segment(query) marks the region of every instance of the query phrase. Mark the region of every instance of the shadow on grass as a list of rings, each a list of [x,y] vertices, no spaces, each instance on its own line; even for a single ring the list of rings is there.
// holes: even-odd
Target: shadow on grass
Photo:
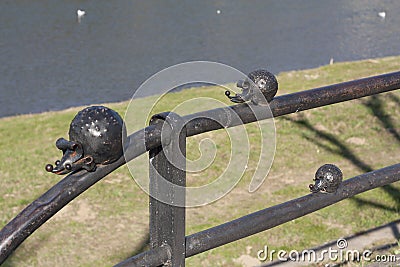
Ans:
[[[12,257],[13,255],[11,254],[7,260],[0,266],[5,267],[15,267],[13,266],[17,267],[19,265],[13,261],[13,257]]]
[[[385,111],[384,104],[384,97],[377,95],[375,95],[368,98],[368,99],[364,104],[378,120],[384,129],[398,142],[400,142],[400,134],[396,129],[393,117]],[[389,194],[396,203],[396,208],[392,208],[392,211],[400,213],[400,191],[392,185],[387,185],[382,188],[385,192]],[[356,199],[356,200],[360,206],[365,205],[370,205],[378,207],[380,205],[368,200],[364,200]],[[388,93],[387,96],[388,98],[399,106],[400,106],[400,101],[399,97],[392,93]]]
[[[148,231],[144,238],[142,238],[142,239],[136,247],[135,250],[130,257],[134,256],[140,253],[144,252],[150,248],[150,237]]]
[[[136,255],[146,251],[149,249],[150,240],[148,230],[146,234],[142,238],[131,253],[127,254],[123,259],[119,259],[119,262],[114,263],[116,264],[125,260]],[[19,263],[16,262],[13,257],[13,254],[11,254],[7,260],[0,266],[3,267],[14,267],[19,266]],[[33,255],[27,255],[28,258],[32,256],[33,258]]]
[[[364,162],[350,149],[342,142],[336,137],[332,134],[321,131],[312,126],[308,120],[304,118],[300,120],[296,120],[289,118],[284,118],[290,121],[307,130],[315,134],[318,138],[313,139],[303,134],[303,137],[322,148],[333,154],[339,155],[347,159],[356,167],[360,170],[364,172],[369,172],[373,171],[373,167]],[[371,200],[365,200],[356,195],[349,199],[353,201],[360,207],[365,206],[370,206],[392,212],[400,213],[400,190],[399,190],[390,184],[380,188],[383,190],[395,201],[396,205],[395,207],[388,206]],[[390,120],[381,118],[381,122],[385,121],[385,125],[391,125]],[[321,141],[325,141],[334,146],[334,148],[328,146]],[[394,232],[395,237],[399,235],[398,232]],[[382,110],[378,114],[385,114]],[[400,135],[399,140],[400,142]]]
[[[373,235],[377,236],[380,231],[390,228],[393,233],[394,239],[398,240],[400,237],[398,228],[400,224],[400,219],[392,222],[364,231],[356,233],[352,235],[344,237],[345,241],[355,242],[367,236]],[[367,247],[364,249],[368,249],[374,252],[380,252],[379,254],[383,255],[387,255],[389,249],[393,249],[398,247],[400,245],[396,242],[392,243],[388,243],[378,246],[374,246],[374,239],[372,239],[368,245],[374,247]],[[327,251],[331,248],[337,248],[337,240],[334,240],[327,243],[325,243],[319,246],[306,249],[303,251],[314,251],[317,255],[326,259],[327,254],[324,255],[323,251]],[[267,267],[284,265],[285,266],[299,266],[298,262],[295,261],[291,262],[279,261],[278,259],[274,261],[266,264],[260,265],[258,267]],[[345,266],[365,266],[358,262],[348,261],[344,257],[342,262],[336,261],[333,265],[333,263],[325,265],[326,266],[344,267]],[[307,254],[303,254],[306,261],[301,265],[305,267],[305,263],[307,261]],[[314,266],[324,266],[321,262],[319,265],[311,265]],[[314,263],[318,260],[313,261],[315,262],[309,261],[310,264]],[[389,266],[387,265],[378,265],[381,266]],[[308,259],[313,259],[310,256]],[[391,239],[393,237],[387,237]]]
[[[400,135],[398,131],[396,130],[394,121],[392,117],[392,116],[385,111],[384,106],[383,98],[380,96],[375,95],[370,97],[369,97],[368,101],[367,101],[363,104],[368,108],[369,108],[372,113],[379,121],[385,130],[390,134],[399,142],[400,142]],[[391,93],[387,95],[391,100],[400,106],[400,100],[395,94]]]
[[[317,139],[311,139],[310,137],[303,135],[304,138],[331,153],[337,155],[341,156],[347,159],[355,166],[359,169],[364,172],[369,172],[373,170],[371,166],[361,160],[355,153],[339,140],[332,134],[321,131],[312,126],[308,120],[304,118],[300,120],[295,120],[291,118],[284,118],[290,121],[307,130],[317,135]],[[335,147],[334,149],[320,141],[326,141]]]
[[[134,250],[124,258],[119,260],[121,261],[120,262],[124,261],[127,259],[137,255],[150,249],[150,238],[148,230],[146,234],[146,235],[142,237],[142,238],[136,246]]]

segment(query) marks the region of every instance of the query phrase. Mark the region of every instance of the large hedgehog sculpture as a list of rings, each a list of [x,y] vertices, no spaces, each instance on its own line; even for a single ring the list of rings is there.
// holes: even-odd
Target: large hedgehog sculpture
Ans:
[[[46,171],[57,174],[64,174],[83,169],[90,171],[94,171],[97,164],[108,164],[114,162],[122,156],[123,152],[122,141],[126,134],[126,130],[122,119],[118,113],[113,110],[103,106],[91,106],[80,111],[71,122],[69,130],[69,141],[63,138],[56,140],[56,147],[62,151],[63,155],[61,159],[56,161],[54,166],[50,164],[46,164]]]

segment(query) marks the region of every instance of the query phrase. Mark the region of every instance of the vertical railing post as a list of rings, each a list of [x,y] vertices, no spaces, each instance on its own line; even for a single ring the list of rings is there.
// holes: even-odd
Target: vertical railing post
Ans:
[[[170,112],[154,115],[150,121],[150,125],[159,124],[162,120],[162,145],[149,151],[150,185],[149,184],[150,194],[150,244],[151,248],[156,248],[162,246],[169,246],[171,251],[171,260],[162,266],[185,266],[185,197],[186,175],[186,130],[184,120],[177,114]]]

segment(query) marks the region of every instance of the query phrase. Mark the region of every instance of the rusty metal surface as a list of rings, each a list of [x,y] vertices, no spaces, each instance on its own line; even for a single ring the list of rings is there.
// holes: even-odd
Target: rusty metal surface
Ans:
[[[148,151],[161,145],[161,125],[151,125],[140,131],[134,133],[127,138],[125,156],[107,165],[98,165],[95,172],[80,171],[70,174],[29,205],[0,231],[0,264],[31,234],[63,207],[95,183],[128,161]],[[276,97],[270,102],[270,107],[274,117],[345,101],[393,90],[400,88],[400,72],[386,74],[353,81]],[[182,117],[186,122],[187,136],[191,136],[225,127],[231,127],[241,124],[254,122],[256,119],[248,103],[244,103],[225,108],[216,109]],[[232,113],[237,113],[241,120],[232,121]],[[209,119],[216,116],[220,117],[221,124]],[[264,108],[260,105],[253,105],[252,109]]]
[[[342,182],[336,193],[329,194],[319,193],[312,193],[302,197],[268,208],[259,211],[218,226],[191,235],[186,238],[186,258],[200,253],[226,244],[257,233],[261,232],[318,210],[363,192],[395,182],[400,180],[400,164],[396,164],[391,166],[367,173],[349,179]]]

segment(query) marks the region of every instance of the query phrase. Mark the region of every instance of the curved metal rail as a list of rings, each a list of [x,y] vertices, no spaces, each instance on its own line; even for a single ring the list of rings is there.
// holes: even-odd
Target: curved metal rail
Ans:
[[[161,124],[156,124],[129,135],[126,145],[125,155],[112,164],[99,166],[95,172],[82,171],[68,175],[29,205],[0,231],[0,264],[4,262],[11,253],[30,235],[63,207],[102,178],[129,161],[144,153],[161,145]],[[400,71],[352,81],[285,95],[276,97],[271,101],[270,106],[273,116],[276,117],[305,110],[341,102],[389,91],[400,89]],[[245,103],[224,108],[220,108],[201,112],[183,117],[186,123],[187,136],[191,136],[206,132],[256,121],[253,111],[264,107]],[[209,119],[216,116],[220,117],[219,122]],[[241,120],[231,121],[237,115]],[[258,118],[258,119],[267,119],[271,117]]]
[[[355,177],[345,180],[334,194],[313,193],[249,214],[234,220],[202,231],[185,237],[186,248],[185,253],[186,258],[193,256],[206,251],[272,228],[336,203],[353,196],[400,180],[400,163],[380,169],[359,175]],[[168,261],[168,247],[159,247],[144,252],[115,265],[115,267],[134,267],[143,266],[143,262],[150,266],[158,266]]]

